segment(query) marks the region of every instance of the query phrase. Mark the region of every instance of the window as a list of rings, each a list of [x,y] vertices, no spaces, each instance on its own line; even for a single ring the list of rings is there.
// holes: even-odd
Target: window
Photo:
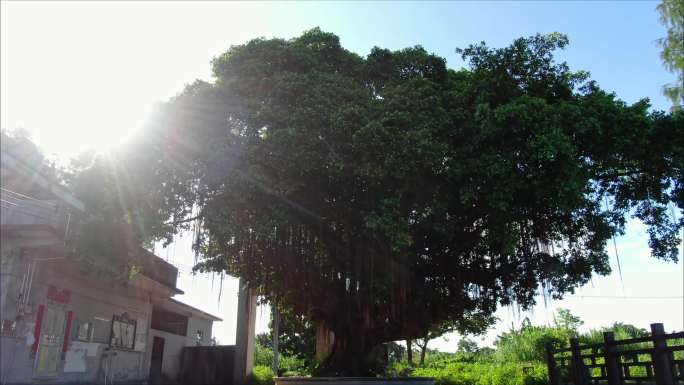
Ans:
[[[94,316],[92,324],[91,341],[105,344],[109,344],[111,341],[110,337],[111,333],[112,324],[112,320],[110,319]]]
[[[89,342],[93,337],[93,322],[85,321],[81,319],[74,320],[74,325],[72,335],[72,340],[76,340],[80,341]]]
[[[6,336],[13,336],[15,335],[16,327],[16,323],[14,320],[4,319],[6,320],[2,320],[2,326],[1,335]]]
[[[114,348],[134,350],[134,348],[136,327],[137,323],[135,319],[130,318],[126,312],[121,315],[114,315],[112,319],[111,334],[111,339],[110,346]]]

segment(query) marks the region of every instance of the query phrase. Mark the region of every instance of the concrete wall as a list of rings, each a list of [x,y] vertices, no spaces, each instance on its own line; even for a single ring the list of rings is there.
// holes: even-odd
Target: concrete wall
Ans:
[[[186,336],[183,336],[154,329],[150,329],[150,334],[151,338],[155,336],[165,339],[162,366],[162,373],[169,378],[173,380],[177,380],[180,369],[182,349],[187,346],[196,346],[196,331],[201,329],[204,333],[204,337],[201,344],[203,346],[207,346],[211,345],[212,321],[195,317],[188,317],[188,327],[186,332]]]
[[[213,323],[212,321],[196,317],[190,317],[188,320],[188,329],[187,334],[188,342],[186,346],[197,346],[196,334],[198,330],[203,331],[203,337],[199,344],[202,346],[211,346],[212,331],[212,327]]]
[[[171,379],[174,380],[178,377],[180,366],[182,349],[187,343],[186,337],[154,329],[150,329],[150,333],[152,337],[156,336],[164,339],[164,348],[162,364],[162,374]]]
[[[14,335],[0,337],[1,361],[0,373],[2,382],[19,383],[30,383],[35,381],[36,357],[30,350],[32,344],[38,306],[47,304],[73,313],[72,337],[81,323],[90,322],[93,326],[92,338],[86,341],[70,341],[69,348],[59,359],[55,375],[40,382],[84,383],[103,382],[106,375],[108,383],[145,380],[149,373],[149,351],[152,345],[149,330],[152,307],[149,293],[142,290],[99,281],[91,278],[85,278],[77,271],[67,276],[61,267],[65,261],[56,260],[37,262],[36,269],[26,314],[22,315],[18,310],[17,299],[27,260],[19,259],[10,264],[3,264],[2,281],[3,297],[2,320],[17,320]],[[108,349],[112,315],[119,315],[125,312],[137,321],[134,350]],[[49,300],[47,293],[50,285],[60,290],[69,290],[71,294],[67,302],[62,304]],[[10,271],[5,270],[6,266],[11,266]],[[36,254],[30,257],[43,257]]]
[[[4,336],[0,337],[0,382],[4,383],[13,381],[30,376],[33,370],[33,359],[30,355],[30,347],[26,343],[26,338],[22,338],[24,333],[20,331],[21,337],[8,337]]]

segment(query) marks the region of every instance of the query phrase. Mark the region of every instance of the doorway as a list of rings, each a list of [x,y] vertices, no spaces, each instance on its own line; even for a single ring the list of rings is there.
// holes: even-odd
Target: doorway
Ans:
[[[57,375],[64,342],[64,336],[66,324],[66,311],[60,306],[47,305],[46,310],[43,316],[41,330],[40,328],[39,342],[34,373],[36,377],[53,377]]]
[[[160,337],[154,336],[153,339],[153,343],[151,355],[150,368],[150,382],[153,384],[158,384],[162,379],[162,368],[164,347],[165,343],[165,339]]]

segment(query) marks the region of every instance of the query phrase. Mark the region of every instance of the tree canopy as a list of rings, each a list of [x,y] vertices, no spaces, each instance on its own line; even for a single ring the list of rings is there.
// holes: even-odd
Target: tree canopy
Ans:
[[[684,223],[669,216],[668,205],[684,208],[684,134],[682,113],[650,112],[648,99],[628,104],[600,88],[584,71],[574,72],[554,59],[554,52],[567,46],[568,38],[558,33],[520,38],[507,47],[494,49],[481,42],[459,50],[469,68],[448,70],[445,60],[417,46],[395,51],[376,47],[364,58],[343,48],[335,35],[314,28],[293,39],[257,39],[232,48],[212,60],[213,82],[197,81],[160,108],[153,122],[125,153],[125,178],[137,194],[122,204],[143,236],[171,236],[182,229],[194,229],[200,270],[223,272],[242,277],[277,306],[302,316],[335,333],[333,352],[321,368],[328,374],[365,374],[373,369],[365,358],[381,342],[422,337],[437,324],[455,324],[465,331],[476,331],[498,306],[515,303],[524,308],[532,306],[539,290],[556,299],[589,281],[593,273],[609,274],[606,240],[623,232],[626,217],[632,215],[646,223],[653,257],[677,260],[677,233]],[[140,219],[150,213],[157,222]]]

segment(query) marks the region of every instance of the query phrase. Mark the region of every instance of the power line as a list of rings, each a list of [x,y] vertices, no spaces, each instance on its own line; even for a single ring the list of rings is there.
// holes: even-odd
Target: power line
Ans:
[[[49,216],[42,215],[43,213],[35,212],[41,210],[32,211],[25,206],[18,205],[14,203],[3,200],[0,200],[0,206],[8,211],[8,216],[16,212],[35,217],[35,218],[42,219],[48,221],[53,218],[49,214],[45,214]],[[7,204],[11,205],[12,207],[7,206]]]
[[[70,295],[78,297],[99,303],[106,304],[116,308],[126,309],[130,312],[147,317],[146,309],[139,309],[128,304],[124,305],[108,301],[102,297],[97,297],[89,295],[70,289]],[[55,286],[49,283],[34,281],[33,284],[38,285],[45,288],[49,288],[49,286]],[[22,277],[15,273],[4,273],[3,275],[12,277],[18,280]],[[117,292],[117,294],[123,297],[131,297],[125,292]],[[39,303],[44,300],[39,298],[40,299],[35,299],[35,303]],[[145,299],[137,298],[137,300],[145,302]],[[122,291],[127,289],[122,288]],[[67,304],[69,307],[71,304]]]
[[[684,296],[612,296],[590,295],[580,295],[564,298],[565,299],[580,298],[578,299],[589,298],[613,299],[684,299]]]

